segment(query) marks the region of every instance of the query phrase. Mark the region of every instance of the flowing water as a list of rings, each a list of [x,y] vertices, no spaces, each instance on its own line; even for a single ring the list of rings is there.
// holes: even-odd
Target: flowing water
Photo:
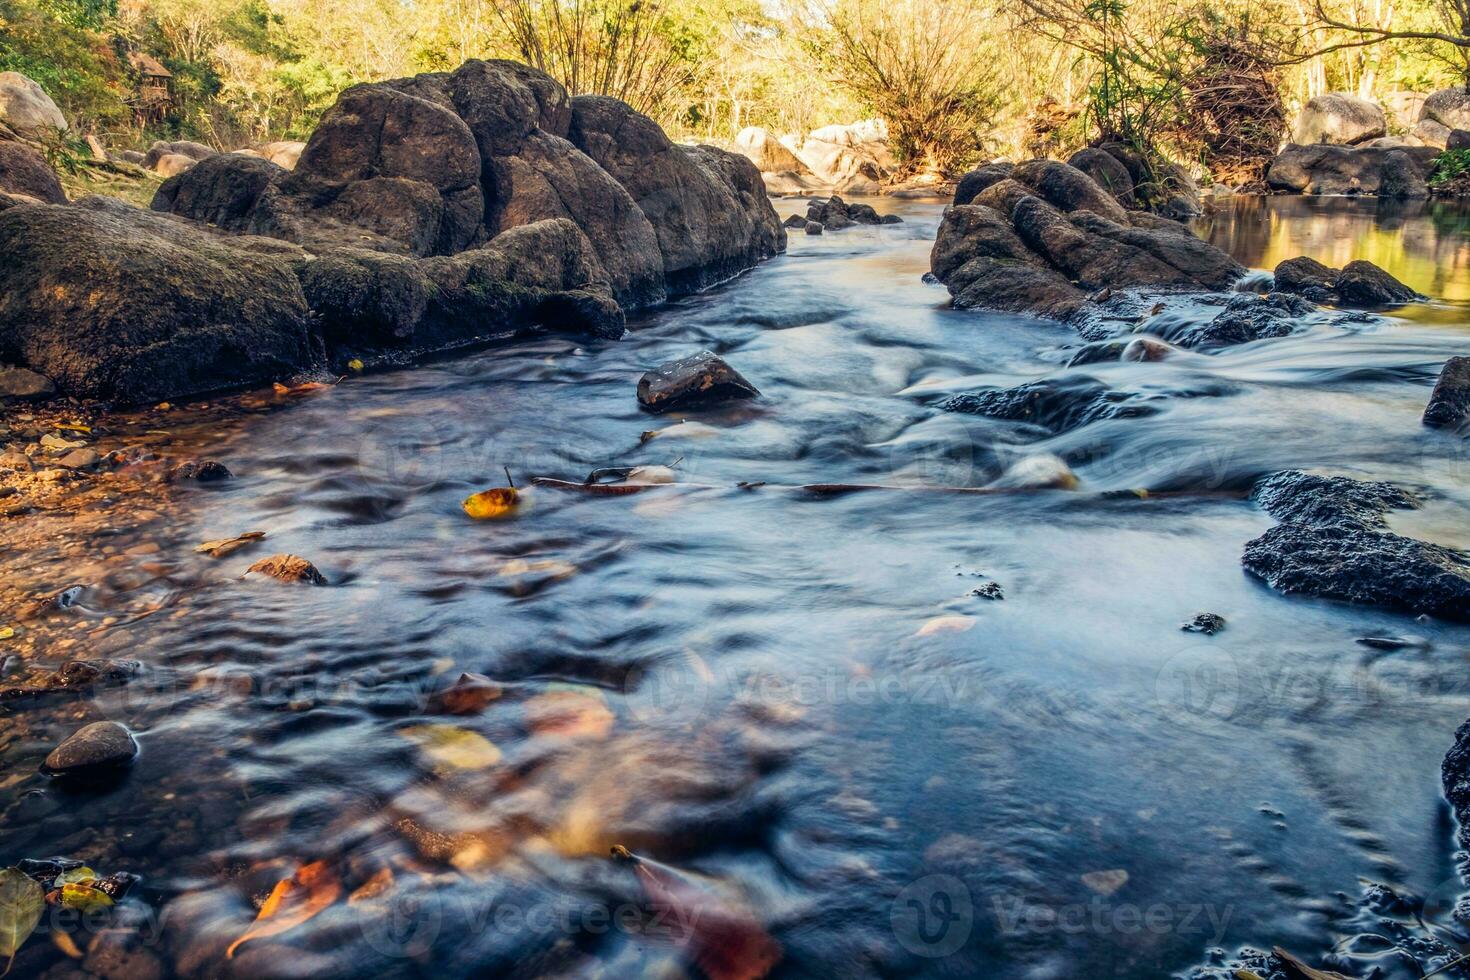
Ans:
[[[1365,881],[1430,896],[1431,913],[1456,894],[1452,817],[1439,792],[1439,763],[1470,707],[1470,628],[1276,594],[1241,572],[1241,548],[1273,523],[1241,497],[1255,476],[1293,466],[1423,487],[1426,507],[1391,518],[1398,531],[1470,549],[1470,455],[1466,442],[1418,423],[1434,375],[1447,356],[1470,352],[1470,215],[1445,206],[1376,210],[1371,201],[1240,200],[1200,223],[1201,232],[1256,268],[1302,252],[1332,263],[1369,257],[1436,299],[1389,316],[1157,363],[1104,363],[1078,369],[1156,409],[1052,435],[1029,425],[937,411],[945,394],[1059,374],[1078,336],[1057,323],[947,308],[944,288],[922,282],[941,207],[883,202],[906,223],[792,240],[788,254],[723,287],[641,317],[621,343],[544,338],[343,384],[194,436],[238,475],[222,489],[190,491],[143,573],[110,587],[152,591],[178,610],[90,631],[95,650],[144,662],[144,677],[84,708],[33,711],[0,772],[0,861],[62,853],[145,875],[145,898],[164,908],[167,960],[183,972],[399,975],[635,976],[732,975],[780,944],[779,976],[1147,977],[1181,975],[1221,950],[1278,943],[1316,962],[1359,926]],[[717,350],[763,391],[759,401],[672,418],[641,413],[633,392],[642,370],[702,348]],[[93,717],[116,717],[137,731],[143,753],[118,786],[71,795],[31,774],[51,744]],[[324,859],[347,890],[391,873],[391,888],[224,955],[275,880]],[[619,498],[535,486],[513,519],[471,522],[459,502],[484,487],[638,464],[672,465],[679,484]],[[688,935],[650,917],[648,883],[606,855],[616,843],[665,866],[715,910]],[[1062,457],[1080,480],[1075,490],[960,496],[1038,452]],[[253,558],[277,551],[309,556],[332,583],[315,589],[238,576]],[[266,548],[213,561],[189,554],[194,543],[265,529]],[[499,685],[458,715],[433,696],[466,671]],[[1208,610],[1229,621],[1217,636],[1181,632],[1180,623]],[[1385,653],[1356,639],[1410,634],[1424,643]],[[113,599],[101,588],[77,612],[95,628]],[[847,495],[802,491],[813,482],[885,486]],[[1384,952],[1386,976],[1419,976]],[[1357,940],[1366,963],[1387,944]],[[1003,600],[973,594],[995,581]]]

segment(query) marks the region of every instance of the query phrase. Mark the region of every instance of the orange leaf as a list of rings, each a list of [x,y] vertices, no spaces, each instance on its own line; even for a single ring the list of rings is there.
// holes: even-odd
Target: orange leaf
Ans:
[[[302,866],[291,878],[280,880],[261,907],[253,925],[226,949],[226,958],[232,958],[237,948],[248,940],[281,934],[307,921],[334,903],[341,894],[341,883],[326,862],[319,861]]]
[[[504,517],[514,510],[520,500],[520,493],[514,486],[490,489],[472,495],[464,500],[462,505],[465,512],[471,517],[477,519],[488,519]]]
[[[552,685],[548,691],[527,701],[526,710],[530,728],[535,735],[545,737],[584,738],[601,739],[607,737],[616,719],[599,689],[567,685]]]

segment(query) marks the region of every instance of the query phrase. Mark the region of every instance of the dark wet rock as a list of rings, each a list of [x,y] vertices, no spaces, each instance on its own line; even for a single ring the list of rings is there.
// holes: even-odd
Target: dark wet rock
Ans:
[[[715,403],[758,396],[760,392],[722,358],[707,350],[689,357],[664,363],[644,374],[638,384],[637,396],[641,405],[648,410],[660,412],[706,406]]]
[[[41,203],[58,204],[67,204],[67,197],[55,172],[39,152],[22,143],[9,141],[0,141],[0,192],[11,195],[21,195]]]
[[[197,165],[164,181],[151,203],[152,210],[175,214],[233,232],[246,232],[262,196],[268,189],[287,177],[290,172],[265,159],[237,154],[220,154],[202,161]]]
[[[992,388],[957,394],[939,404],[941,410],[1032,423],[1055,433],[1065,432],[1096,421],[1124,417],[1139,417],[1151,414],[1157,409],[1141,403],[1132,395],[1111,389],[1096,379],[1083,375],[1067,375],[1044,379],[1011,388]]]
[[[990,185],[977,195],[970,203],[974,205],[992,208],[1009,220],[1017,203],[1024,198],[1035,195],[1033,189],[1017,181],[1007,178]]]
[[[957,184],[953,202],[956,206],[970,204],[978,195],[989,187],[1009,177],[1015,166],[1010,163],[993,163],[982,166],[963,175]]]
[[[805,234],[811,236],[818,236],[823,234],[823,226],[819,222],[809,221],[805,221],[803,229]]]
[[[1086,295],[1058,271],[1022,261],[981,256],[968,261],[954,273],[947,284],[952,296],[952,305],[957,309],[988,309],[1024,313],[1039,317],[1066,320],[1081,310],[1086,303]]]
[[[320,586],[328,585],[327,580],[311,562],[299,556],[288,554],[278,554],[255,562],[247,570],[246,574],[258,573],[285,583],[299,583]]]
[[[43,768],[46,772],[58,775],[80,774],[123,767],[132,762],[138,751],[137,744],[126,728],[114,722],[104,721],[87,725],[65,739],[46,757]]]
[[[1051,160],[1031,160],[1017,165],[1010,174],[1011,179],[1034,189],[1041,198],[1060,211],[1068,213],[1082,209],[1118,222],[1126,222],[1126,211],[1116,199],[1084,172],[1072,166]]]
[[[1456,729],[1454,744],[1442,762],[1441,775],[1444,793],[1454,810],[1459,824],[1458,839],[1462,848],[1470,849],[1470,719]]]
[[[125,683],[140,673],[141,665],[135,660],[79,659],[66,662],[58,669],[40,676],[28,678],[26,683],[0,688],[0,701],[24,699],[60,692],[85,692],[97,686]]]
[[[849,203],[835,195],[825,200],[814,200],[809,202],[806,220],[808,229],[811,224],[818,224],[828,231],[834,231],[857,225],[874,225],[898,223],[902,220],[895,215],[881,216],[869,205],[858,203]]]
[[[1114,155],[1100,148],[1090,147],[1074,153],[1067,161],[1069,165],[1083,172],[1126,207],[1135,207],[1137,203],[1134,194],[1134,180],[1127,167]]]
[[[1181,630],[1212,636],[1224,630],[1226,626],[1226,619],[1218,614],[1205,612],[1197,615],[1181,626]]]
[[[48,398],[56,392],[54,384],[46,377],[36,372],[23,368],[0,365],[0,402],[38,400]]]
[[[1470,356],[1457,356],[1449,359],[1443,367],[1423,415],[1423,424],[1434,427],[1458,426],[1470,421]]]
[[[1392,147],[1374,146],[1354,147],[1320,144],[1307,146],[1292,144],[1284,148],[1271,162],[1265,176],[1268,187],[1277,192],[1329,195],[1378,195],[1403,198],[1425,197],[1428,193],[1427,178],[1437,151],[1430,147]]]
[[[1306,257],[1299,257],[1279,263],[1274,272],[1276,290],[1299,294],[1314,302],[1354,307],[1371,308],[1412,302],[1423,297],[1377,266],[1363,260],[1356,260],[1338,271]]]
[[[1261,295],[1250,293],[1232,295],[1221,312],[1204,324],[1184,324],[1176,329],[1163,331],[1166,339],[1182,347],[1207,349],[1251,342],[1256,340],[1288,336],[1300,327],[1302,318],[1315,313],[1315,308],[1301,297],[1284,294]]]
[[[1067,367],[1085,366],[1089,364],[1119,361],[1130,342],[1125,340],[1103,340],[1088,344],[1076,350],[1067,361]]]
[[[1003,587],[997,581],[989,581],[974,589],[970,593],[973,597],[996,601],[1004,599]]]
[[[1391,510],[1418,507],[1417,499],[1393,485],[1287,471],[1259,480],[1252,493],[1252,500],[1281,522],[1247,545],[1242,561],[1245,569],[1279,591],[1434,615],[1459,621],[1470,620],[1470,564],[1463,552],[1389,532],[1384,515]]]
[[[310,329],[307,307],[293,268],[291,246],[254,239],[221,239],[173,218],[136,209],[113,199],[89,198],[73,206],[23,205],[0,213],[0,304],[0,351],[52,379],[63,394],[132,403],[267,382],[319,365],[321,356]]]
[[[222,463],[215,460],[207,459],[203,460],[187,460],[172,467],[167,474],[168,482],[193,481],[203,483],[219,482],[232,479],[234,474]]]
[[[806,218],[802,215],[792,214],[783,221],[783,227],[790,229],[804,229],[808,222]]]
[[[930,271],[942,282],[951,283],[957,271],[974,258],[980,257],[1031,264],[1041,269],[1047,264],[1023,242],[1002,213],[986,206],[967,205],[950,207],[945,213],[930,256]],[[951,291],[957,293],[963,285]]]

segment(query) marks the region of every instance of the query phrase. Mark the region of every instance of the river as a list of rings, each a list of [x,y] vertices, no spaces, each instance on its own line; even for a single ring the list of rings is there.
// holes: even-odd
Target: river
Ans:
[[[923,283],[941,206],[878,201],[905,223],[792,239],[788,253],[725,286],[637,318],[620,343],[544,337],[407,370],[353,378],[244,420],[190,430],[238,479],[186,497],[145,573],[112,581],[80,609],[97,650],[143,661],[144,677],[85,706],[36,712],[0,770],[0,859],[66,854],[144,876],[143,899],[171,910],[164,944],[178,969],[214,976],[270,885],[304,862],[327,861],[348,892],[388,867],[389,890],[239,946],[237,974],[685,976],[702,942],[659,931],[635,874],[606,856],[615,843],[668,867],[725,916],[780,946],[775,976],[1169,977],[1211,962],[1209,950],[1280,944],[1315,963],[1361,926],[1364,881],[1431,896],[1431,919],[1459,889],[1438,764],[1470,710],[1470,628],[1274,593],[1240,570],[1242,546],[1273,523],[1240,495],[1257,475],[1297,466],[1425,488],[1426,507],[1391,517],[1396,531],[1470,549],[1470,444],[1419,424],[1432,379],[1447,356],[1470,353],[1470,213],[1445,206],[1244,198],[1199,221],[1200,232],[1258,269],[1303,252],[1333,264],[1367,257],[1435,298],[1389,316],[1162,362],[1093,364],[1076,370],[1145,397],[1155,411],[1051,435],[1024,424],[936,411],[943,395],[1061,373],[1077,335],[1060,324],[947,308],[944,287]],[[643,370],[703,348],[721,352],[764,396],[680,420],[643,414],[633,392]],[[89,717],[113,717],[135,729],[143,751],[127,778],[105,791],[70,795],[31,774],[49,746]],[[537,475],[577,481],[601,466],[670,465],[681,484],[621,498],[528,486]],[[943,490],[990,484],[1019,459],[1042,452],[1067,461],[1076,489],[973,497]],[[292,588],[240,572],[273,551],[310,557],[332,584]],[[468,493],[505,483],[507,468],[527,499],[512,519],[474,522],[459,507]],[[177,599],[177,612],[96,626],[118,600],[108,589]],[[465,671],[493,680],[473,712],[447,715],[432,695]],[[258,528],[266,548],[210,561],[191,546]],[[1417,977],[1372,940],[1357,941],[1358,963]],[[793,489],[808,483],[880,484],[892,489],[828,496]],[[1224,615],[1228,628],[1211,637],[1179,629],[1198,612]],[[1386,653],[1356,639],[1409,634],[1423,643]],[[1004,599],[973,594],[994,581]]]

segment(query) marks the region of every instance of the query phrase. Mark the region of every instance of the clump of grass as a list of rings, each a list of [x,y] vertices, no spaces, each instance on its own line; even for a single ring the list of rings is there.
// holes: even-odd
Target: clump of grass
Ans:
[[[1436,158],[1428,181],[1433,192],[1437,196],[1461,197],[1470,196],[1470,149],[1446,150]]]

